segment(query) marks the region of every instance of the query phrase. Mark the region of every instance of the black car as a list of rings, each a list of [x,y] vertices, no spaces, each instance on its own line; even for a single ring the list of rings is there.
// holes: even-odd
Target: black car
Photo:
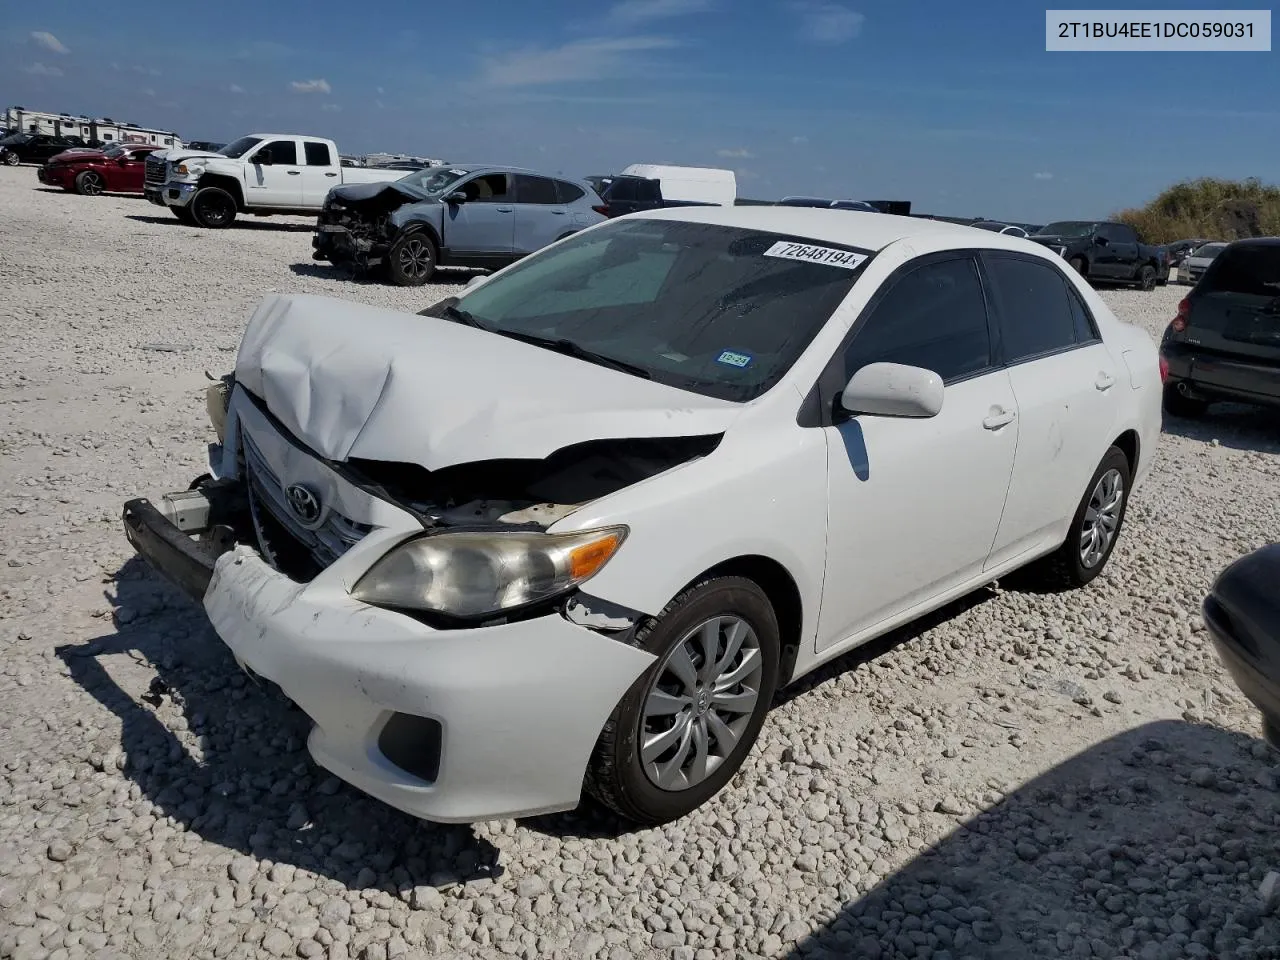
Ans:
[[[1176,267],[1192,254],[1192,252],[1202,245],[1211,241],[1207,239],[1184,239],[1172,242],[1166,245],[1171,266]]]
[[[1225,400],[1280,405],[1280,238],[1264,238],[1232,242],[1215,258],[1190,293],[1179,304],[1177,314],[1161,338],[1160,353],[1165,410],[1176,416],[1191,417],[1202,414],[1212,401]]]
[[[1280,587],[1280,543],[1273,543],[1235,561],[1219,575],[1203,604],[1203,619],[1217,651],[1240,690],[1262,712],[1264,736],[1274,745],[1280,747]]]
[[[597,208],[611,218],[642,211],[676,207],[699,206],[714,206],[715,204],[698,201],[680,201],[667,199],[662,195],[661,180],[630,175],[621,175],[612,179],[601,196],[603,207]]]
[[[1090,281],[1135,283],[1140,289],[1151,290],[1168,277],[1169,263],[1160,248],[1144,244],[1132,227],[1120,222],[1076,221],[1058,221],[1046,225],[1028,238],[1055,251],[1076,271]]]
[[[40,163],[59,153],[71,148],[87,146],[85,140],[77,136],[57,136],[44,134],[18,133],[0,139],[0,162],[12,166],[22,162]]]

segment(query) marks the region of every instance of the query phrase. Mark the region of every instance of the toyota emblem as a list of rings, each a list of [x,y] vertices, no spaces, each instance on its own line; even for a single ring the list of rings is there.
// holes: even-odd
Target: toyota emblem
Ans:
[[[284,492],[290,509],[297,518],[305,525],[314,525],[321,517],[321,503],[317,494],[310,488],[302,484],[291,484]]]

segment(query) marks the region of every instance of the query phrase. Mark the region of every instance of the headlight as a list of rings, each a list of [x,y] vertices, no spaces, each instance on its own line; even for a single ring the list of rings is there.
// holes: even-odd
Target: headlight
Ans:
[[[204,169],[202,165],[196,164],[179,163],[174,168],[174,173],[180,176],[194,175],[198,175],[202,173]]]
[[[594,576],[616,552],[628,532],[623,525],[573,533],[509,532],[496,533],[464,532],[423,536],[400,545],[374,564],[352,591],[354,598],[377,606],[431,611],[455,617],[475,617],[517,608],[567,592]]]

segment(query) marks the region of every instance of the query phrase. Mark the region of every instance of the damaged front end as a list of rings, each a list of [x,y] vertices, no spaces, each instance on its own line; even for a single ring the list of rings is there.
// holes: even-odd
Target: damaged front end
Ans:
[[[404,206],[423,202],[425,197],[396,182],[335,187],[327,196],[318,218],[313,239],[313,259],[367,269],[377,265],[385,257],[399,230],[399,225],[393,215]]]

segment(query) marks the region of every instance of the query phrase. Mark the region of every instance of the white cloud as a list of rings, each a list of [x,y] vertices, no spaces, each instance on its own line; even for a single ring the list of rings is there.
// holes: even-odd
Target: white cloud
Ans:
[[[802,135],[799,135],[791,137],[791,143],[798,145],[808,143],[808,137]]]
[[[330,112],[340,112],[341,109],[340,105],[333,103],[324,103],[321,108],[323,111]]]
[[[382,100],[379,99],[374,101],[375,108],[380,110],[385,109],[385,105]]]
[[[58,77],[63,75],[63,71],[59,68],[52,66],[48,66],[40,62],[36,62],[24,68],[24,72],[35,76],[54,77]]]
[[[157,92],[151,88],[143,88],[140,92],[146,96],[155,98]]]
[[[385,93],[385,91],[383,87],[380,86],[376,88],[376,93],[380,95],[386,94]]]
[[[610,8],[608,15],[613,22],[631,24],[701,13],[714,9],[715,0],[622,0]]]
[[[801,1],[792,4],[792,9],[800,16],[799,37],[809,42],[827,44],[841,44],[858,36],[866,17],[838,3]]]
[[[161,71],[155,68],[141,65],[134,65],[132,68],[133,72],[143,75],[156,76],[161,76]]]
[[[233,83],[228,88],[228,92],[237,95],[246,93],[245,89],[238,85]]]
[[[299,93],[318,93],[327,94],[331,92],[330,84],[322,78],[303,81],[292,81],[290,85],[293,91]]]
[[[627,37],[587,39],[549,48],[529,47],[484,59],[480,76],[482,81],[493,86],[520,86],[577,81],[586,81],[628,74],[635,69],[635,54],[678,47],[680,43],[675,39],[658,36]]]
[[[718,156],[725,158],[738,159],[748,159],[753,158],[753,154],[745,148],[737,148],[733,149],[721,149],[717,151]]]
[[[1035,180],[1045,181],[1052,180],[1054,176],[1054,174],[1050,172],[1037,172],[1032,175]]]
[[[38,45],[51,52],[64,55],[69,53],[69,49],[53,34],[45,31],[33,31],[30,35],[31,39]]]

